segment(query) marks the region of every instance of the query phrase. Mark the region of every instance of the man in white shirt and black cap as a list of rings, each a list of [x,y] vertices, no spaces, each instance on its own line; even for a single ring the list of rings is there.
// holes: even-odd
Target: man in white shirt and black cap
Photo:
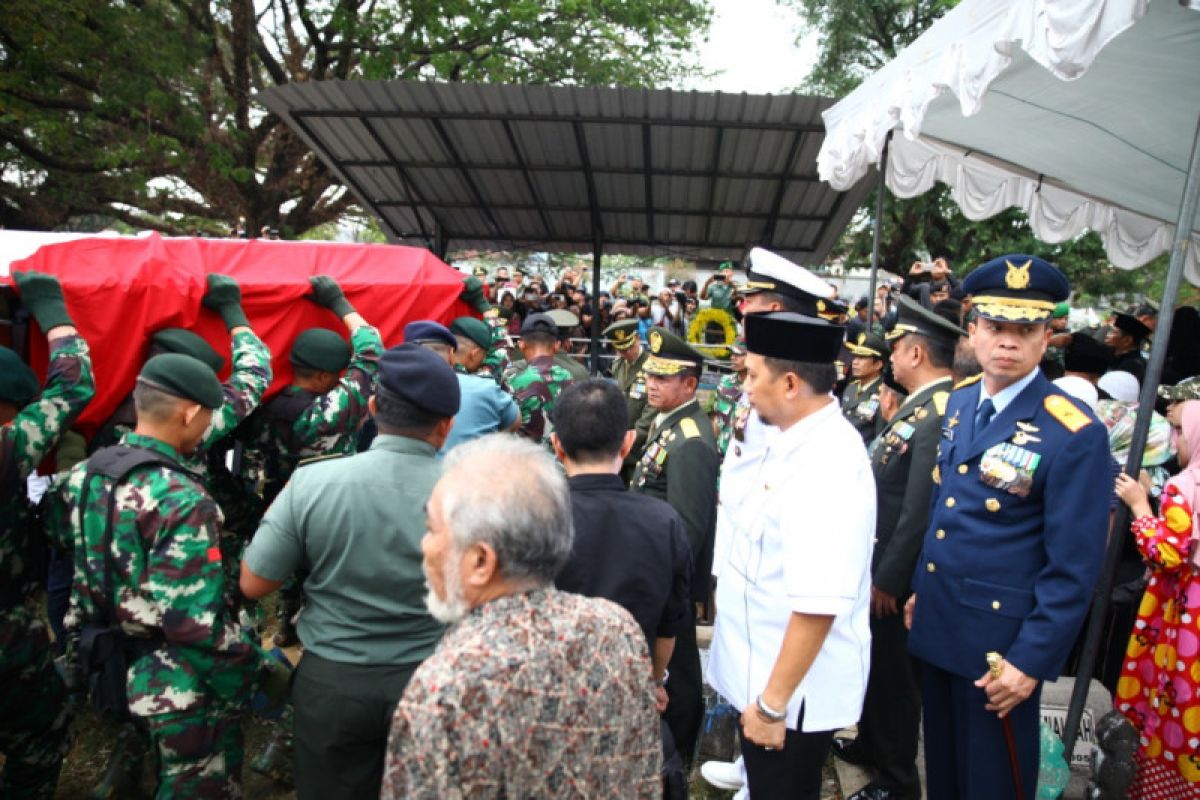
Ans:
[[[835,730],[855,722],[859,718],[869,670],[869,614],[870,565],[876,506],[873,476],[859,435],[843,417],[831,391],[836,377],[833,362],[842,344],[843,328],[820,319],[787,311],[746,316],[747,364],[746,395],[763,422],[774,427],[742,493],[737,510],[719,509],[728,540],[717,588],[717,618],[709,664],[709,682],[741,712],[742,753],[751,797],[819,798],[822,770]]]

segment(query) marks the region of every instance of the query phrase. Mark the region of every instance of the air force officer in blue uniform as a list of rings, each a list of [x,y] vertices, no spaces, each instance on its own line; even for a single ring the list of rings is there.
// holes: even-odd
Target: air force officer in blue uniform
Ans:
[[[1067,299],[1071,287],[1063,274],[1040,258],[1011,254],[986,263],[968,276],[962,288],[972,296],[978,319],[971,328],[971,344],[984,372],[951,395],[943,422],[930,518],[906,611],[911,620],[909,647],[920,668],[929,800],[1012,800],[1017,794],[1001,717],[1010,719],[1025,797],[1033,800],[1038,773],[1040,684],[1058,677],[1087,611],[1105,547],[1109,504],[1110,464],[1105,427],[1088,411],[1053,386],[1037,369],[1051,333],[1047,323],[1057,302]],[[986,657],[991,650],[1004,656],[998,677],[990,676]]]

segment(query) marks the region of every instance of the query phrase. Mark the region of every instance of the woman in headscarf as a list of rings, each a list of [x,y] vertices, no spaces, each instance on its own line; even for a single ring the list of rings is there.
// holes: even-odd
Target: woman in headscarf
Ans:
[[[1200,555],[1195,510],[1200,486],[1200,401],[1187,401],[1183,406],[1177,444],[1181,472],[1166,482],[1158,515],[1153,514],[1145,487],[1125,474],[1117,477],[1116,493],[1130,508],[1134,517],[1131,529],[1150,572],[1117,691],[1116,706],[1139,731],[1138,774],[1129,796],[1143,800],[1200,798]]]

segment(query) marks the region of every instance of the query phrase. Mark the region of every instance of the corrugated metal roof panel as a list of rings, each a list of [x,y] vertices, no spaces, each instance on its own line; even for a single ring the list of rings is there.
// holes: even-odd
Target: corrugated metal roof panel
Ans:
[[[815,181],[815,157],[824,134],[820,113],[831,104],[827,99],[794,95],[763,96],[617,88],[337,81],[292,84],[263,91],[258,99],[292,126],[396,239],[433,246],[436,241],[463,248],[523,246],[553,250],[591,250],[596,234],[592,220],[599,217],[605,251],[643,255],[674,254],[725,259],[738,257],[756,243],[809,263],[823,259],[867,192],[871,182],[860,181],[846,197]],[[653,208],[647,210],[647,176]]]

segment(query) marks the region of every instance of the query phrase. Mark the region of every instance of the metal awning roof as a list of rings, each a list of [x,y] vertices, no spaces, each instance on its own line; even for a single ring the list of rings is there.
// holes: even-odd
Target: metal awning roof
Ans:
[[[825,133],[821,114],[833,101],[801,95],[764,96],[658,90],[382,81],[300,82],[266,90],[257,98],[302,137],[377,219],[392,240],[426,246],[443,255],[449,249],[530,249],[617,253],[721,259],[739,259],[750,246],[759,244],[808,265],[823,261],[873,183],[864,180],[842,193],[817,179],[816,157]]]

